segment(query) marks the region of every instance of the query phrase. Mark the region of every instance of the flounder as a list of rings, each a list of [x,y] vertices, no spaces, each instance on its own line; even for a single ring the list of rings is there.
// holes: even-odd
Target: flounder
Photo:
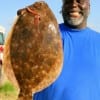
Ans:
[[[32,98],[32,93],[35,93],[42,90],[47,87],[55,81],[59,75],[61,71],[62,67],[63,59],[63,55],[62,42],[58,25],[57,21],[52,11],[49,7],[47,3],[43,1],[38,1],[40,2],[35,2],[35,3],[24,8],[19,10],[18,11],[17,13],[18,17],[16,21],[11,29],[12,30],[8,35],[6,39],[4,51],[4,70],[9,80],[14,84],[16,88],[20,88],[20,90],[18,100],[31,100]]]

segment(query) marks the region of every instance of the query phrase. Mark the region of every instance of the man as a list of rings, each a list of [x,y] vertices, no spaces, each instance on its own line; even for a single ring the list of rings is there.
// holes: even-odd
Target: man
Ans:
[[[87,27],[87,19],[90,9],[90,1],[88,0],[63,0],[62,12],[63,20],[64,18],[64,23],[60,24],[59,27],[60,27],[63,44],[64,55],[64,59],[63,68],[61,73],[57,80],[51,85],[47,88],[42,91],[35,94],[33,99],[36,100],[100,100],[100,34]]]

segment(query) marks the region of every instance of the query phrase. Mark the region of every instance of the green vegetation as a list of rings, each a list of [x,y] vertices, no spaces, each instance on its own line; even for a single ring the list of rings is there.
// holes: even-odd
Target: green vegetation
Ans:
[[[12,84],[9,83],[11,82],[6,82],[5,84],[0,87],[0,93],[8,93],[9,94],[11,92],[15,93],[16,91]]]
[[[18,93],[18,92],[12,84],[8,81],[6,81],[0,88],[0,100],[16,100]]]

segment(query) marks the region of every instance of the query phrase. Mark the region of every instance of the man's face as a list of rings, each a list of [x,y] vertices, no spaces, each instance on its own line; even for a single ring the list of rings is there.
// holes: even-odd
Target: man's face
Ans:
[[[75,27],[82,28],[86,26],[87,19],[89,12],[90,8],[90,4],[89,0],[63,0],[62,13],[64,20],[64,22],[68,25],[72,27]]]

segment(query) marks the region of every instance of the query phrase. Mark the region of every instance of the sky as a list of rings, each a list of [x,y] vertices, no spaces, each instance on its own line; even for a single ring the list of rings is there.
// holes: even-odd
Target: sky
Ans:
[[[15,17],[17,13],[17,10],[25,7],[37,1],[41,1],[39,0],[1,0],[0,7],[0,13],[1,11],[0,16],[0,26],[3,26],[5,28],[5,32],[6,34],[10,31],[15,20]],[[88,18],[88,26],[99,32],[100,32],[100,12],[99,14],[100,10],[99,12],[100,8],[100,0],[91,0],[91,5],[90,14]],[[52,10],[55,15],[55,16],[57,19],[58,23],[62,23],[63,21],[61,13],[60,13],[62,5],[62,0],[44,0],[46,3],[47,1],[47,3]]]

